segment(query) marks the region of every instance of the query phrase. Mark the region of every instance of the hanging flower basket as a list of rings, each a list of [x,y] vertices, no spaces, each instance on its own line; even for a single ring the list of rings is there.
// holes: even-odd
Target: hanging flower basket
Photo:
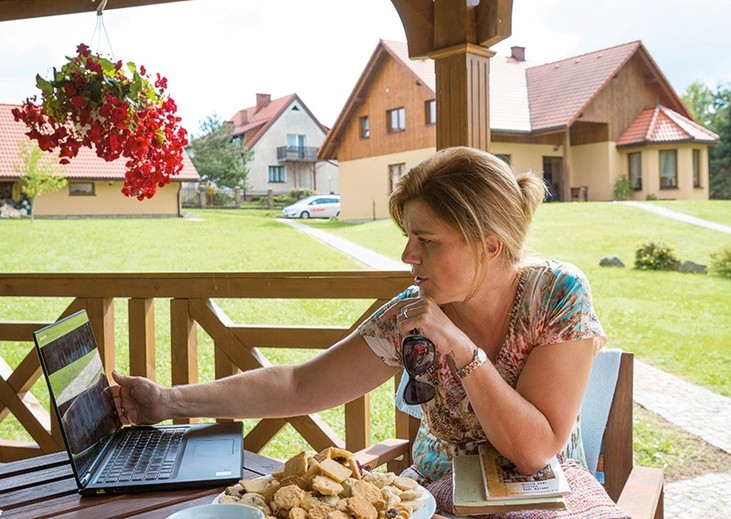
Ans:
[[[167,79],[157,74],[154,83],[142,65],[138,69],[134,63],[113,62],[98,55],[93,55],[85,44],[79,44],[76,56],[67,58],[67,62],[48,79],[36,75],[36,85],[41,92],[41,103],[36,103],[37,96],[27,99],[20,108],[12,109],[15,121],[22,121],[29,129],[26,135],[37,142],[42,150],[51,152],[59,149],[60,164],[67,164],[75,157],[82,146],[94,149],[97,155],[107,161],[125,158],[127,167],[122,194],[141,200],[152,197],[158,187],[163,187],[171,181],[171,177],[181,172],[184,149],[188,142],[186,130],[180,126],[176,103],[166,94]]]

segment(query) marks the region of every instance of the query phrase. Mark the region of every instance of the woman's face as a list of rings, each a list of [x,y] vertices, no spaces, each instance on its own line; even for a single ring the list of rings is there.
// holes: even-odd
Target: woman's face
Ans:
[[[426,204],[417,200],[408,203],[404,208],[403,222],[407,240],[401,259],[405,263],[410,265],[415,284],[420,287],[421,295],[430,297],[438,304],[463,301],[469,293],[474,276],[474,260],[472,252],[459,231],[432,212]]]

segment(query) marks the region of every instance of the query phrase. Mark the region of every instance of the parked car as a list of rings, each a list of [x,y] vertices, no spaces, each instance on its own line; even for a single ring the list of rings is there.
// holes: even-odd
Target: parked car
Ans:
[[[340,195],[316,195],[304,198],[292,205],[288,206],[283,209],[283,216],[286,218],[300,218],[304,219],[313,218],[329,218],[339,216],[340,208]]]

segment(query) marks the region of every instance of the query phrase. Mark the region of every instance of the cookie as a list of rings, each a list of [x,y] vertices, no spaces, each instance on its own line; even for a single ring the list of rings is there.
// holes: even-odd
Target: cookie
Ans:
[[[375,506],[367,500],[361,497],[351,497],[346,500],[347,504],[348,512],[357,519],[378,519],[378,512]]]
[[[273,495],[271,502],[275,511],[288,511],[296,506],[299,506],[302,501],[306,496],[305,491],[295,485],[287,485],[289,486],[280,487]]]
[[[418,484],[416,480],[410,478],[404,477],[396,477],[393,481],[393,485],[402,490],[413,490],[417,488]]]
[[[315,490],[324,495],[329,496],[340,494],[344,489],[340,483],[324,475],[318,475],[313,478],[311,485],[313,490]]]

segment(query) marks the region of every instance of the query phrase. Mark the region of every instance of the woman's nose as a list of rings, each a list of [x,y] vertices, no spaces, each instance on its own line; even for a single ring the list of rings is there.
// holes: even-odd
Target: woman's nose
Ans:
[[[420,257],[414,244],[413,243],[412,239],[409,239],[404,247],[401,257],[401,262],[408,264],[418,264],[420,261]]]

